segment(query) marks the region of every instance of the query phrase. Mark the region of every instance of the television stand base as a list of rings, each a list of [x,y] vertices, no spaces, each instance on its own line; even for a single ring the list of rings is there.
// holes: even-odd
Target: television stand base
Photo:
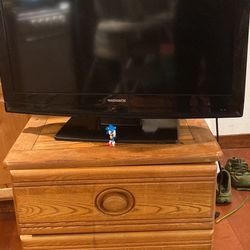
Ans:
[[[104,118],[102,119],[90,117],[72,117],[60,130],[55,136],[55,140],[72,141],[94,141],[105,142],[109,140],[108,135],[106,135],[105,127],[109,122],[117,126],[117,142],[120,143],[169,143],[173,144],[178,142],[178,134],[177,132],[178,120],[174,119],[128,119],[124,118],[120,119]]]

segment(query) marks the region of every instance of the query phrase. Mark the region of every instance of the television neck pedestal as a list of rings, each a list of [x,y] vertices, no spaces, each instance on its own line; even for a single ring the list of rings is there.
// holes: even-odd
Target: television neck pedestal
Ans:
[[[105,127],[109,124],[114,124],[117,128],[117,142],[126,143],[177,143],[178,139],[178,119],[142,119],[120,118],[109,118],[79,117],[72,117],[61,129],[55,136],[56,140],[77,141],[98,141],[102,142],[107,141],[107,136],[105,131]]]

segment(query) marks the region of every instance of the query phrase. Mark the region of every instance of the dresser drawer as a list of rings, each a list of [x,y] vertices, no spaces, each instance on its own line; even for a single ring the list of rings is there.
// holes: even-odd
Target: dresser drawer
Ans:
[[[85,234],[77,234],[42,236],[21,236],[23,250],[61,250],[65,249],[70,250],[90,250],[94,249],[103,250],[165,250],[211,250],[212,235],[212,231],[208,230],[200,230],[194,231],[190,230],[188,231],[172,231],[168,232],[164,231],[156,232],[138,232],[116,233],[111,234],[109,233]]]
[[[168,230],[204,230],[213,228],[213,213],[215,197],[215,165],[203,164],[205,165],[182,165],[160,166],[149,166],[141,172],[141,166],[115,169],[107,168],[84,169],[40,170],[12,171],[17,221],[21,234],[45,234],[78,233],[135,231]]]

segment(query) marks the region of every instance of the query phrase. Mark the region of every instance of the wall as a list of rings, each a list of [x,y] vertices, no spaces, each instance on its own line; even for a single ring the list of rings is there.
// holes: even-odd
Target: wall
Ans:
[[[248,50],[248,61],[247,65],[246,86],[245,101],[244,110],[244,114],[242,118],[231,118],[219,119],[219,131],[220,135],[224,135],[245,134],[250,134],[250,43],[249,41]],[[213,133],[215,134],[215,119],[208,119],[206,120]],[[250,38],[249,36],[249,40],[250,42]]]

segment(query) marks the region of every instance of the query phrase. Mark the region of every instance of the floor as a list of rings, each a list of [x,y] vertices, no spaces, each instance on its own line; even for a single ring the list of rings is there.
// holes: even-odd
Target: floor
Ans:
[[[250,201],[248,201],[247,204],[236,213],[220,223],[215,225],[214,247],[213,250],[246,250],[250,249]],[[15,223],[15,218],[14,214],[9,212],[10,213],[0,213],[0,250],[21,250],[21,247],[17,232],[17,229]],[[226,214],[238,206],[242,202],[244,198],[250,196],[250,192],[240,192],[233,190],[233,201],[231,205],[217,207],[216,210],[220,212],[221,216]],[[225,163],[226,159],[232,156],[243,157],[247,160],[250,166],[250,148],[246,149],[240,149],[234,150],[228,149],[224,151],[224,159],[221,160]]]
[[[232,204],[224,206],[217,206],[216,210],[220,212],[222,216],[226,214],[236,208],[245,198],[245,197],[249,197],[249,199],[245,206],[238,211],[227,219],[221,222],[215,226],[214,250],[250,250],[250,192],[231,190],[233,191],[233,200]],[[225,163],[227,159],[233,156],[245,158],[250,166],[250,148],[243,149],[230,149],[224,150],[224,159],[221,160]]]

